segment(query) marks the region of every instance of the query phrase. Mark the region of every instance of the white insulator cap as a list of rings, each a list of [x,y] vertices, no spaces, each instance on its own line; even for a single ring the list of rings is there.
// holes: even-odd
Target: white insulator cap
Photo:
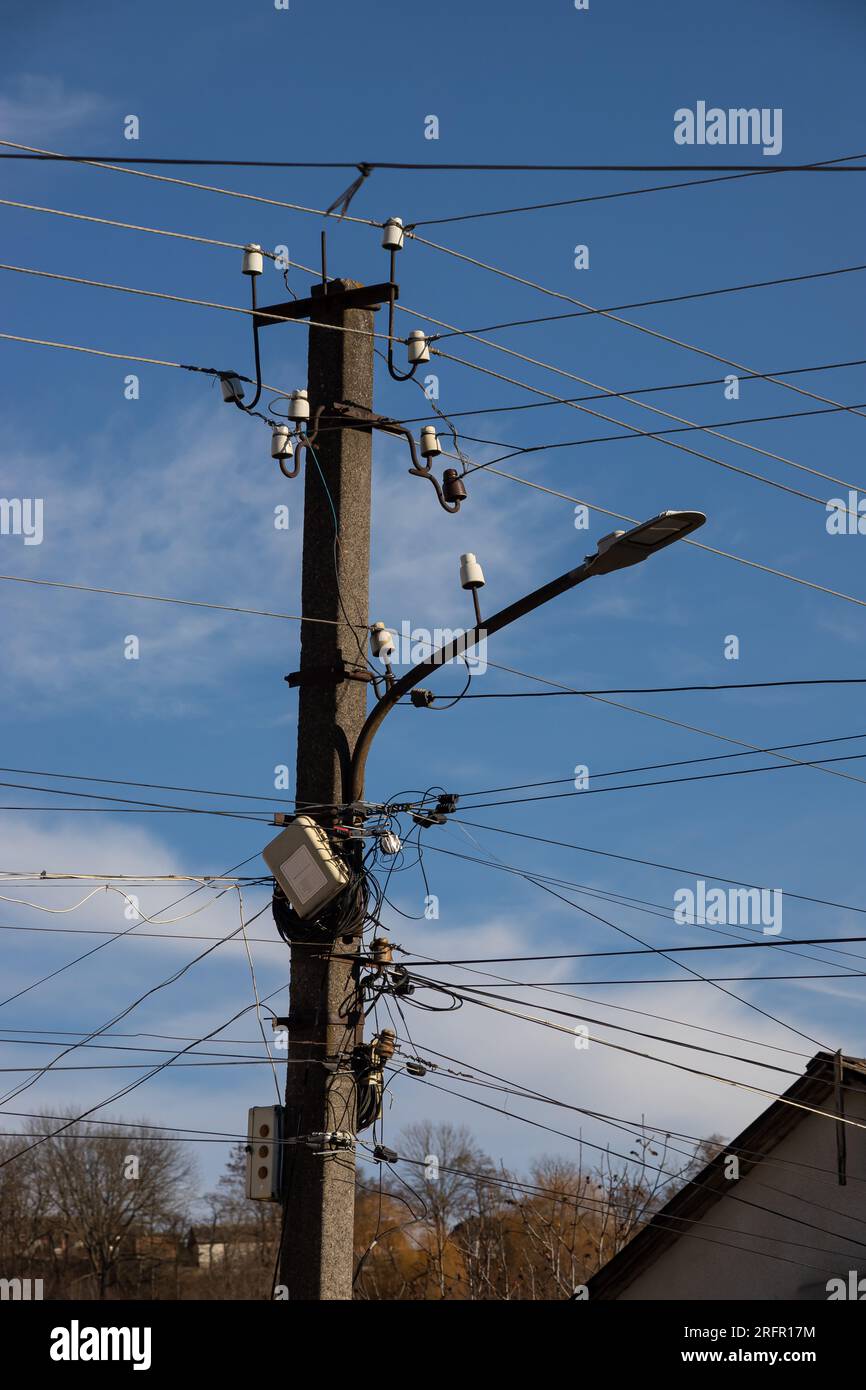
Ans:
[[[278,424],[272,427],[271,456],[276,459],[293,457],[294,450],[288,425]]]
[[[398,835],[392,832],[385,832],[378,837],[378,845],[382,853],[391,856],[398,854],[402,848],[402,842]]]
[[[260,275],[263,270],[263,255],[261,246],[256,243],[250,243],[245,246],[243,255],[242,272],[248,275]]]
[[[407,343],[409,364],[429,362],[430,358],[429,342],[426,334],[420,330],[414,330],[409,333]]]
[[[310,419],[310,409],[307,389],[292,391],[288,411],[288,417],[295,422],[304,422]]]
[[[371,648],[375,657],[384,661],[390,659],[394,651],[394,634],[381,622],[375,622],[371,628]]]
[[[465,589],[481,588],[486,584],[482,569],[474,553],[467,553],[460,556],[460,578],[461,586]]]
[[[383,225],[382,247],[397,250],[403,249],[404,241],[404,231],[402,219],[398,217],[391,217]]]
[[[227,373],[221,377],[221,388],[223,400],[228,403],[237,403],[243,400],[244,396],[244,390],[243,385],[239,377],[233,373]]]
[[[436,427],[432,425],[422,426],[420,440],[420,448],[422,456],[427,457],[434,457],[442,453],[436,431]]]

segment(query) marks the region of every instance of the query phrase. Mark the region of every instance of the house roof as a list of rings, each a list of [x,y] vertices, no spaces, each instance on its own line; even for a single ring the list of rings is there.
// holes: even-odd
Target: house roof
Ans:
[[[776,1100],[673,1196],[648,1224],[589,1280],[589,1298],[613,1300],[685,1233],[683,1218],[693,1221],[700,1218],[719,1200],[730,1193],[730,1183],[725,1174],[726,1160],[734,1153],[739,1159],[741,1177],[753,1168],[788,1134],[806,1119],[810,1106],[835,1111],[834,1096],[837,1062],[836,1054],[820,1051],[811,1059],[802,1075]],[[866,1060],[844,1057],[843,1062],[843,1082],[866,1086]]]

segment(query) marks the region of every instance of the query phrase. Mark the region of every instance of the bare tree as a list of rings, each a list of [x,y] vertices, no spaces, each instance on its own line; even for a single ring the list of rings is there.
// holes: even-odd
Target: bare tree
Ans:
[[[97,1298],[104,1299],[111,1292],[122,1296],[132,1277],[136,1279],[140,1295],[142,1265],[157,1266],[174,1258],[169,1254],[186,1221],[197,1170],[194,1157],[179,1142],[143,1125],[109,1131],[77,1122],[49,1139],[24,1158],[48,1198],[51,1215],[65,1225],[65,1238],[81,1251]],[[41,1119],[30,1122],[33,1130],[43,1132],[57,1122]]]

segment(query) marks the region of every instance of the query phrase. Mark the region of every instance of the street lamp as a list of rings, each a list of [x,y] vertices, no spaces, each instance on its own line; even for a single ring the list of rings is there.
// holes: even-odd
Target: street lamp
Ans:
[[[440,648],[393,683],[372,709],[361,730],[353,753],[344,791],[347,803],[353,803],[360,798],[367,758],[373,738],[390,709],[422,680],[441,666],[463,655],[480,641],[595,575],[610,573],[636,564],[690,534],[705,523],[706,515],[696,511],[666,511],[626,531],[615,531],[601,539],[595,552],[580,565],[513,603]]]
[[[687,535],[705,523],[706,517],[699,512],[666,511],[628,531],[620,530],[613,531],[599,541],[595,555],[587,558],[587,563],[592,563],[592,574],[609,573],[635,564]]]

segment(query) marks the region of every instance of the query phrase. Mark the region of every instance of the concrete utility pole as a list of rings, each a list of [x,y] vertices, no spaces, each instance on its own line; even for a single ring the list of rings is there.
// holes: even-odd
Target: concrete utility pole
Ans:
[[[314,446],[323,478],[310,451],[305,465],[302,582],[302,614],[329,621],[301,623],[301,639],[296,796],[299,806],[342,803],[344,770],[366,716],[367,683],[356,679],[335,680],[341,657],[348,668],[364,668],[367,647],[372,441],[369,431],[323,427]],[[350,959],[329,960],[327,950],[300,943],[292,945],[285,1137],[337,1130],[355,1133],[356,1097],[351,1051],[362,1038],[363,1019],[356,1014],[354,964]],[[284,1159],[284,1217],[279,1280],[292,1300],[338,1300],[352,1297],[355,1154],[342,1150],[325,1157],[303,1144],[287,1146]],[[373,408],[373,314],[353,281],[334,280],[313,288],[314,321],[362,331],[348,333],[310,324],[307,385],[313,414],[320,405],[328,416],[337,401]],[[337,938],[333,948],[342,958],[357,953],[358,939]],[[347,307],[346,298],[362,301],[362,307]],[[340,540],[335,546],[334,512]]]

